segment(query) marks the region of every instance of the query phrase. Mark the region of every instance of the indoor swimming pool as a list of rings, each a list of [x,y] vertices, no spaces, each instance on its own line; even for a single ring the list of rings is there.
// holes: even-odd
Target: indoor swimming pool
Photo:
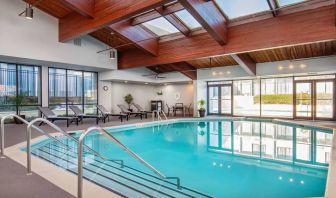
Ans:
[[[162,173],[171,177],[179,177],[181,182],[181,189],[177,189],[175,180],[165,180],[161,179],[115,144],[109,141],[99,133],[94,133],[86,137],[85,144],[111,160],[105,161],[87,151],[84,155],[84,177],[89,180],[120,195],[127,197],[220,197],[237,198],[251,197],[258,198],[277,198],[322,197],[325,191],[328,166],[332,141],[332,130],[268,121],[228,119],[220,120],[191,120],[169,121],[161,124],[153,123],[120,127],[107,129],[107,131]],[[77,149],[68,150],[52,140],[47,139],[35,143],[32,150],[33,154],[73,173],[77,172]],[[61,140],[73,148],[77,148],[77,143],[64,137]],[[79,133],[74,133],[75,138],[79,137]],[[124,168],[120,164],[121,159],[124,163]]]

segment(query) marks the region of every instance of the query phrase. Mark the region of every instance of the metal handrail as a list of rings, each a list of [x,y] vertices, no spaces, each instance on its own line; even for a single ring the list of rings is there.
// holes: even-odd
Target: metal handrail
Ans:
[[[43,118],[36,118],[29,123],[27,127],[27,171],[29,175],[31,172],[31,147],[30,143],[31,137],[31,128],[34,127],[34,129],[37,128],[37,127],[33,125],[34,123],[39,122],[43,122],[47,124],[56,130],[74,141],[78,144],[79,144],[79,140],[78,140],[60,128],[59,127],[48,120]],[[84,147],[95,155],[100,157],[102,159],[108,161],[121,161],[121,165],[123,168],[123,161],[119,160],[110,160],[106,158],[94,150],[87,146],[88,145],[83,144]]]
[[[132,157],[137,160],[148,168],[156,174],[162,179],[174,179],[177,181],[177,185],[176,183],[178,189],[181,189],[180,182],[180,178],[178,177],[168,177],[163,174],[143,159],[122,143],[112,135],[110,134],[104,129],[100,127],[90,127],[82,134],[81,135],[79,139],[78,152],[78,198],[82,198],[83,192],[83,142],[86,136],[90,133],[94,131],[98,131],[102,134],[109,140],[115,143],[128,153]]]
[[[10,117],[14,117],[18,119],[27,125],[29,125],[29,122],[26,120],[15,114],[10,114],[1,118],[0,126],[1,124],[0,131],[0,139],[1,155],[0,153],[1,158],[5,158],[4,145],[4,137],[5,125],[4,123],[6,119]],[[41,129],[35,126],[34,125],[34,129],[41,133],[42,134],[47,136],[47,137],[52,139],[68,149],[72,148],[71,147],[63,143],[63,142],[52,136],[48,133]]]
[[[155,121],[155,113],[157,113],[158,119],[157,121],[162,121],[163,120],[160,115],[161,112],[164,116],[165,120],[169,120],[168,119],[166,115],[163,110],[153,110],[152,113],[152,120]]]

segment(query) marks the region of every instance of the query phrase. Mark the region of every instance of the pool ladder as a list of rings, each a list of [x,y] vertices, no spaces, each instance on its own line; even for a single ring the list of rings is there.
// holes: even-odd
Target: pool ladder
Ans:
[[[179,177],[170,177],[166,176],[146,161],[139,156],[125,145],[104,129],[100,127],[91,127],[87,129],[84,133],[82,133],[78,140],[48,120],[43,118],[37,118],[29,122],[15,114],[11,114],[5,116],[1,118],[0,125],[0,141],[1,153],[0,157],[3,158],[5,157],[4,146],[4,123],[6,118],[14,117],[18,119],[27,125],[27,131],[26,135],[27,139],[27,147],[26,145],[27,153],[27,171],[28,175],[32,175],[31,168],[31,136],[32,128],[51,139],[59,143],[68,150],[75,148],[73,148],[63,143],[63,142],[52,136],[48,133],[34,125],[37,122],[43,122],[62,134],[67,137],[74,141],[78,144],[78,190],[77,194],[78,198],[82,198],[83,194],[83,148],[85,148],[95,155],[106,161],[119,162],[119,163],[123,169],[124,165],[123,160],[119,160],[109,159],[103,156],[99,153],[86,145],[83,142],[86,136],[90,133],[96,131],[100,132],[105,137],[112,142],[118,145],[132,157],[148,168],[162,179],[169,180],[176,180],[176,185],[178,189],[182,189],[181,186]],[[167,118],[161,109],[158,113],[158,117],[160,116],[159,113],[161,111],[166,119]]]
[[[159,121],[168,120],[168,119],[164,111],[162,110],[155,110],[153,111],[152,112],[152,120],[154,123],[155,119],[155,115],[157,115],[157,121]],[[161,117],[161,113],[163,116],[164,117]]]

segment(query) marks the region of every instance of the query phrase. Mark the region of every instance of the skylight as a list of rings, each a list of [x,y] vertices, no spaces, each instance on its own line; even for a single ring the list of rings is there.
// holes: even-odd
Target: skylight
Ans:
[[[180,10],[182,11],[175,12],[175,14],[189,29],[193,29],[201,27],[201,26],[196,20],[189,12],[185,10]]]
[[[266,0],[220,0],[215,0],[218,5],[222,10],[230,19],[248,15],[268,10],[270,10],[270,8]],[[290,0],[284,0],[286,1],[290,1]],[[296,0],[292,0],[291,1],[295,1]]]
[[[306,0],[278,0],[278,2],[281,7],[284,6],[285,6],[301,2],[302,2]]]
[[[142,24],[151,31],[158,36],[162,36],[171,34],[180,32],[179,31],[179,30],[175,28],[172,24],[168,22],[165,18],[161,17],[156,19],[146,22]]]

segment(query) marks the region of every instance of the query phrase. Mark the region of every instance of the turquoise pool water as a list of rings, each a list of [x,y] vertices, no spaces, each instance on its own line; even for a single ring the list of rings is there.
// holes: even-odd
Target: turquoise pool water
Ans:
[[[331,130],[258,121],[220,120],[222,121],[188,122],[178,122],[156,126],[135,127],[127,129],[114,129],[108,130],[118,139],[167,176],[178,176],[181,180],[182,190],[175,189],[174,181],[164,181],[152,176],[151,172],[141,164],[133,159],[122,150],[99,134],[94,134],[87,137],[84,143],[110,159],[124,160],[126,167],[121,169],[117,162],[105,162],[89,153],[85,154],[85,166],[84,174],[87,179],[127,197],[213,197],[244,198],[248,197],[259,198],[281,198],[318,197],[324,195],[332,134]],[[67,151],[48,139],[33,146],[33,154],[38,156],[70,171],[76,172],[76,151]],[[66,139],[62,140],[76,148],[75,142]]]

